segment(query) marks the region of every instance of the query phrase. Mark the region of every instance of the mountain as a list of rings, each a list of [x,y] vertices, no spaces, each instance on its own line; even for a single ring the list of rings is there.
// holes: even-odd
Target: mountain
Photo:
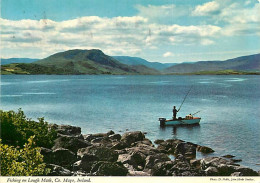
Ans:
[[[95,49],[91,50],[82,50],[77,49],[73,50],[70,50],[54,54],[46,58],[32,63],[26,64],[13,64],[2,66],[2,70],[6,75],[9,72],[16,74],[158,74],[158,71],[148,68],[144,66],[143,69],[140,69],[140,66],[130,66],[123,64],[119,62],[115,59],[105,54],[100,50]]]
[[[191,63],[184,63],[172,66],[163,70],[164,72],[168,74],[173,73],[191,73],[207,71],[219,71],[224,70],[245,71],[260,71],[260,54],[256,54],[254,55],[244,56],[226,60],[224,61],[202,61]]]
[[[121,56],[113,56],[113,58],[114,58],[120,62],[127,65],[143,65],[148,67],[151,68],[158,70],[162,70],[174,65],[176,65],[176,63],[164,63],[154,62],[150,62],[144,59],[137,57]]]
[[[1,65],[3,65],[15,63],[31,63],[36,61],[40,59],[23,58],[10,58],[6,59],[2,58],[1,61]]]

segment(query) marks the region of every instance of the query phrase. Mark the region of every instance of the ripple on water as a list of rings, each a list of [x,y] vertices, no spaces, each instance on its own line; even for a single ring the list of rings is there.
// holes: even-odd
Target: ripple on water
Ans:
[[[248,79],[242,78],[231,78],[227,80],[224,81],[229,82],[241,82],[246,80]]]

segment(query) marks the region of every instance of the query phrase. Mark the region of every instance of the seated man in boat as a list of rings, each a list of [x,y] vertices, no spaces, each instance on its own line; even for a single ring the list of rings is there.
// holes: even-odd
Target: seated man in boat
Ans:
[[[180,111],[176,109],[176,106],[174,106],[173,109],[173,118],[174,120],[178,118],[175,117],[177,116],[177,112],[178,112]]]
[[[193,118],[192,114],[190,114],[186,116],[186,119],[193,119]]]

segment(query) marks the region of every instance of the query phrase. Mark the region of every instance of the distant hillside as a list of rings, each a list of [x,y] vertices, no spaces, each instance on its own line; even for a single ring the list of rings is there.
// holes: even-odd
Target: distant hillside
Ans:
[[[206,71],[216,71],[225,70],[246,71],[260,71],[260,54],[256,54],[254,55],[244,56],[226,60],[224,61],[203,61],[191,63],[184,63],[172,66],[164,70],[164,73],[192,73]]]
[[[40,59],[23,58],[10,58],[6,59],[2,58],[1,61],[1,65],[3,65],[15,63],[31,63],[36,61]]]
[[[121,63],[109,56],[104,54],[101,50],[95,50],[97,49],[89,50],[81,50],[78,49],[74,50],[70,50],[63,52],[57,53],[46,58],[29,64],[14,64],[6,65],[1,68],[3,74],[64,74],[158,74],[158,71],[148,68],[144,66],[141,70],[139,66],[129,66]]]
[[[143,65],[148,67],[151,68],[158,70],[162,70],[174,65],[176,65],[176,63],[164,63],[154,62],[150,62],[144,59],[137,57],[121,56],[113,56],[113,58],[114,58],[120,62],[127,65]]]

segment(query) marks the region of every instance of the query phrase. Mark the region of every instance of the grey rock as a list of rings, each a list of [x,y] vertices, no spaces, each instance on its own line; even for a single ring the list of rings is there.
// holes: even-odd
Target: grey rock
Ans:
[[[128,147],[130,147],[130,145],[128,143],[121,141],[116,143],[111,147],[111,149],[120,150],[124,149]]]
[[[57,132],[58,133],[63,135],[76,136],[81,134],[81,128],[79,127],[68,125],[58,125],[54,127],[55,126],[53,126]]]
[[[50,161],[52,164],[56,164],[67,168],[72,168],[70,167],[74,164],[73,163],[77,161],[77,157],[76,154],[71,151],[67,149],[61,148],[57,149],[55,149],[52,153]]]
[[[151,169],[158,163],[163,162],[170,161],[170,159],[167,155],[162,153],[160,153],[156,154],[147,156],[145,165],[145,169]]]
[[[258,172],[255,171],[247,167],[239,166],[234,166],[235,172],[241,172],[241,175],[244,176],[258,176]]]
[[[152,155],[160,153],[156,148],[148,145],[142,144],[137,144],[137,146],[123,149],[127,152],[126,153],[130,154],[134,152],[140,152],[146,156]]]
[[[47,163],[46,168],[49,168],[50,170],[50,174],[49,172],[47,176],[71,176],[72,174],[73,173],[69,170],[57,165],[53,164],[48,164]]]
[[[190,160],[190,165],[195,168],[197,169],[201,169],[201,160],[199,159],[194,159]]]
[[[45,163],[55,163],[51,161],[53,161],[52,153],[52,150],[47,148],[41,147],[40,153],[43,155],[43,159]]]
[[[91,144],[87,142],[82,139],[77,138],[79,137],[67,136],[60,136],[62,137],[58,137],[54,142],[54,146],[52,148],[53,150],[61,148],[63,148],[71,150],[71,151],[76,153],[78,149],[90,146]]]
[[[145,160],[146,156],[143,154],[139,152],[134,152],[130,154],[123,154],[119,155],[118,160],[118,162],[120,162],[124,164],[128,164],[132,166],[134,170],[143,170],[145,164]]]
[[[121,139],[121,135],[119,134],[111,134],[113,135],[109,135],[108,138],[113,141],[120,141]]]
[[[114,131],[110,130],[109,132],[105,133],[100,133],[92,134],[84,135],[84,139],[89,142],[90,142],[94,139],[102,137],[100,138],[104,137],[102,138],[109,137],[111,135],[115,134]]]
[[[127,144],[131,144],[138,141],[142,141],[145,137],[145,135],[140,131],[137,131],[133,132],[126,132],[126,133],[122,135],[121,140],[122,141],[126,142]]]
[[[232,176],[236,176],[234,177],[243,176],[241,172],[235,172],[230,175]]]
[[[160,144],[165,141],[162,139],[158,139],[154,141],[154,143],[159,145]]]
[[[85,156],[90,157],[94,157],[99,161],[117,161],[118,157],[118,153],[115,150],[104,147],[100,147],[92,146],[90,147],[79,149],[77,155],[83,158]]]
[[[182,143],[177,144],[175,148],[174,155],[175,153],[175,156],[179,154],[181,154],[185,156],[187,160],[188,159],[194,159],[196,156],[196,146],[194,144],[190,143],[186,143],[182,142]]]
[[[209,166],[211,167],[208,167],[205,171],[206,176],[218,176],[219,174],[218,169],[215,167]]]
[[[171,169],[174,165],[173,161],[165,161],[167,162],[163,162],[157,163],[153,168],[152,166],[151,175],[154,176],[171,176],[173,175],[173,171],[172,173]]]
[[[236,156],[228,154],[221,157],[228,158],[232,158]]]
[[[221,157],[206,157],[208,158],[203,158],[200,163],[201,163],[201,167],[203,171],[204,170],[211,166],[216,167],[220,166],[222,164],[231,165],[232,163],[232,161]]]
[[[93,165],[91,172],[92,175],[103,176],[126,176],[128,174],[128,170],[122,164],[114,162],[108,162],[104,161],[104,162],[101,161]]]
[[[129,173],[126,175],[131,176],[151,176],[151,174],[147,172],[141,171],[133,171],[129,170]]]
[[[73,170],[76,171],[82,171],[88,173],[90,173],[91,170],[93,165],[97,163],[97,161],[88,161],[87,159],[83,159],[79,161],[78,161],[73,164]]]
[[[197,151],[201,152],[205,154],[216,152],[214,150],[208,147],[204,146],[197,146]]]

